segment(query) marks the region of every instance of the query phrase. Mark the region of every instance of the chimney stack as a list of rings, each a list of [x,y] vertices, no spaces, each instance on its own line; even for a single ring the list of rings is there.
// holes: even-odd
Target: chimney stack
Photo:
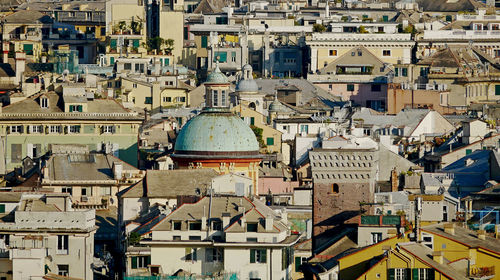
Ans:
[[[26,54],[23,52],[16,52],[15,57],[15,75],[16,73],[15,80],[15,84],[18,85],[22,82],[22,78],[25,70],[26,58]]]
[[[443,264],[443,252],[441,251],[435,251],[432,253],[433,259],[433,260],[439,263],[439,264]]]
[[[397,192],[399,187],[399,181],[397,172],[395,168],[391,171],[391,191],[393,192]]]
[[[484,230],[479,230],[478,229],[477,234],[478,239],[483,240],[487,239],[486,238],[486,231]]]
[[[268,231],[272,231],[273,227],[273,220],[272,216],[268,215],[265,219],[265,230]]]
[[[3,41],[2,43],[3,59],[2,58],[3,63],[8,63],[8,56],[10,45],[8,41]]]
[[[447,233],[451,235],[455,235],[455,224],[453,223],[449,223],[444,225],[444,229],[445,233]]]
[[[112,167],[113,171],[114,179],[119,180],[121,180],[123,177],[123,168],[122,164],[121,164],[114,162]]]
[[[230,219],[230,213],[224,212],[226,213],[222,213],[222,221],[223,229],[225,229],[228,225],[229,227]]]

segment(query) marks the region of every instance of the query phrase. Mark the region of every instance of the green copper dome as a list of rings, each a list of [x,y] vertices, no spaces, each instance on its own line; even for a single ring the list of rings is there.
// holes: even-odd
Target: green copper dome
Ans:
[[[180,157],[191,155],[216,156],[245,157],[245,155],[258,155],[259,145],[253,132],[249,126],[240,118],[231,112],[227,111],[211,110],[213,108],[205,108],[201,114],[193,118],[185,124],[177,137],[175,147],[174,156]]]
[[[215,69],[207,76],[207,79],[205,83],[212,84],[225,84],[229,83],[227,76],[225,75],[221,72],[219,67],[218,64],[217,64]]]

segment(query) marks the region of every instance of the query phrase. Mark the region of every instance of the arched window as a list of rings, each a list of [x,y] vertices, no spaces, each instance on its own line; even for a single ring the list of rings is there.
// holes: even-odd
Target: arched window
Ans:
[[[335,183],[332,185],[332,193],[339,193],[339,185]]]
[[[256,104],[253,102],[252,101],[249,105],[249,108],[253,110],[256,110]]]

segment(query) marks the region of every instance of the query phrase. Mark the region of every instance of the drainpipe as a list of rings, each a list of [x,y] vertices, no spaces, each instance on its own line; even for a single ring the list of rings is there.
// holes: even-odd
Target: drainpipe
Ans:
[[[269,279],[272,280],[272,256],[273,250],[272,248],[270,249],[269,260],[270,260],[269,265],[269,270],[270,274],[269,272],[270,276]]]

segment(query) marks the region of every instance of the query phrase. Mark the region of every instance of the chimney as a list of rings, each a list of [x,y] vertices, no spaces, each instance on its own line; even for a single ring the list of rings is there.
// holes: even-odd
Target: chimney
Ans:
[[[206,230],[207,228],[207,218],[208,217],[204,216],[201,218],[201,230]]]
[[[160,65],[159,60],[158,58],[154,58],[153,61],[154,70],[153,74],[159,76],[161,71],[161,63]]]
[[[396,169],[394,168],[391,172],[391,191],[393,192],[397,192],[398,190],[399,184],[398,175]]]
[[[478,229],[477,234],[478,239],[483,240],[487,239],[486,238],[486,231],[484,230],[479,230]]]
[[[224,230],[228,225],[229,227],[230,219],[230,213],[226,212],[224,213],[222,213],[222,224]]]
[[[268,215],[265,219],[265,230],[268,231],[272,231],[273,227],[273,220],[272,216]]]
[[[443,264],[443,252],[441,251],[433,251],[432,256],[433,256],[433,260],[439,263],[439,264]]]
[[[447,233],[451,235],[454,235],[455,233],[455,224],[453,223],[449,223],[444,225],[444,229],[445,233]]]
[[[388,237],[389,238],[391,238],[396,236],[397,234],[397,230],[395,229],[390,229],[387,231]]]
[[[3,41],[2,43],[3,59],[2,58],[3,63],[8,63],[8,56],[10,45],[8,41]]]
[[[122,164],[121,164],[114,162],[112,167],[113,171],[114,179],[119,180],[121,180],[123,177],[123,173],[122,175],[123,168]]]
[[[26,58],[26,54],[23,52],[16,52],[15,57],[15,74],[16,72],[15,80],[15,84],[18,85],[21,83],[24,71],[25,71]]]

